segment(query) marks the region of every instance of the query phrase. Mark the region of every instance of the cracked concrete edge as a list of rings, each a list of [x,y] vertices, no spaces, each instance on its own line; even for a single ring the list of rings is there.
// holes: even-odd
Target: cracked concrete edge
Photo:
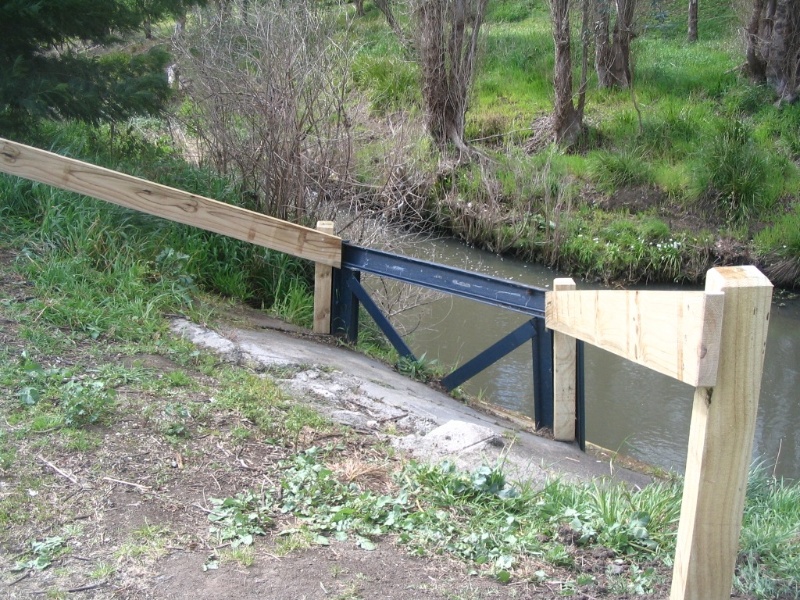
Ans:
[[[476,410],[428,386],[401,375],[386,365],[359,353],[273,329],[252,330],[228,326],[216,331],[177,317],[171,324],[172,330],[195,344],[219,353],[234,363],[265,371],[272,367],[298,369],[291,376],[280,380],[281,384],[303,396],[330,418],[361,431],[380,434],[382,423],[395,420],[398,410],[407,415],[396,422],[397,428],[406,431],[406,436],[390,436],[393,443],[421,461],[453,460],[460,468],[471,470],[481,465],[502,465],[509,479],[539,482],[555,477],[578,481],[599,478],[610,478],[644,486],[653,479],[641,473],[622,468],[579,451],[576,445],[558,442],[521,430],[502,418]],[[437,436],[452,434],[453,428],[458,429],[465,442],[450,448],[436,446]],[[337,389],[335,403],[329,393],[322,393],[302,378],[326,384],[328,390]],[[476,430],[484,433],[482,439],[474,439]],[[364,419],[356,418],[357,413],[364,414]]]

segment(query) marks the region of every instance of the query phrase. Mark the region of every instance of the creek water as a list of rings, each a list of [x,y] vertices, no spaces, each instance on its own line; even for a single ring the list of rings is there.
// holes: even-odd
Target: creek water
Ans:
[[[602,447],[620,452],[660,467],[684,472],[694,388],[586,344],[585,354],[586,424],[587,440]],[[780,477],[800,480],[800,300],[774,300],[772,310],[755,437],[754,460],[763,461],[770,472]],[[526,320],[525,315],[447,296],[419,309],[426,311],[420,327],[407,340],[414,353],[448,366],[462,364]],[[405,252],[428,260],[542,287],[551,287],[553,279],[564,275],[541,266],[508,259],[470,248],[451,240],[438,240],[414,245]],[[463,385],[468,394],[533,417],[532,353],[530,344],[526,344]],[[578,289],[598,286],[578,282]],[[650,285],[647,289],[679,289]]]

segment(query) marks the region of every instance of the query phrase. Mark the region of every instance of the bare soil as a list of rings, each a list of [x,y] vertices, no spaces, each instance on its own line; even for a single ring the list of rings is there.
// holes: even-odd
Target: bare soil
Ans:
[[[290,531],[298,525],[292,516],[275,513],[269,530],[244,551],[219,542],[209,530],[210,498],[226,498],[246,489],[279,498],[283,460],[308,447],[336,444],[331,460],[341,477],[372,488],[392,486],[389,473],[398,467],[403,457],[389,452],[376,436],[339,426],[319,430],[305,429],[293,440],[268,440],[242,415],[213,406],[222,385],[213,372],[166,354],[142,353],[109,340],[96,341],[43,325],[51,340],[61,340],[54,352],[31,336],[37,316],[25,308],[36,298],[35,289],[9,266],[14,255],[0,252],[0,346],[6,350],[0,360],[15,360],[28,350],[44,368],[79,366],[82,373],[92,373],[108,365],[121,365],[144,372],[151,385],[119,384],[113,417],[103,424],[90,426],[80,431],[31,427],[15,396],[18,386],[0,386],[0,440],[13,448],[14,460],[0,464],[0,598],[252,599],[404,599],[561,598],[571,585],[576,599],[625,598],[610,591],[606,575],[629,568],[607,551],[568,546],[578,572],[594,577],[593,585],[574,586],[577,571],[541,563],[534,566],[546,574],[541,580],[518,578],[506,585],[471,572],[475,568],[442,555],[414,557],[389,538],[378,540],[375,551],[364,551],[351,542],[314,546]],[[61,536],[66,543],[47,568],[16,570],[15,566],[31,557],[31,542]],[[194,416],[183,436],[166,435],[164,417],[169,405],[187,405]],[[180,385],[169,384],[171,374],[181,371],[191,380]],[[656,597],[667,597],[669,575],[665,570]],[[569,528],[560,533],[569,542]]]

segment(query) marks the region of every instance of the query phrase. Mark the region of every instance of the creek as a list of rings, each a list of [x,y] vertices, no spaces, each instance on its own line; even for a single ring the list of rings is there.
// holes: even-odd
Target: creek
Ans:
[[[589,442],[663,468],[684,472],[694,388],[586,344],[585,355],[586,435]],[[800,480],[800,315],[800,300],[774,299],[772,309],[755,436],[754,460],[764,462],[769,472],[781,477]],[[525,315],[447,296],[418,310],[426,311],[421,326],[407,340],[415,354],[451,367],[463,363],[526,320]],[[542,266],[525,263],[467,247],[457,241],[437,240],[413,245],[404,252],[432,261],[541,287],[551,288],[553,279],[563,275]],[[526,344],[461,386],[471,395],[533,417],[533,392],[530,344]],[[577,281],[580,290],[599,286]],[[648,286],[647,289],[679,289],[666,286]]]

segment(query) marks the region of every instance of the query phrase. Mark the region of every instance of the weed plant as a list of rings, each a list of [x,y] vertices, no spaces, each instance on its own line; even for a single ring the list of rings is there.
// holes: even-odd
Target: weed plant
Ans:
[[[540,487],[509,482],[501,467],[481,466],[471,473],[460,471],[452,463],[430,464],[408,463],[397,473],[393,491],[382,495],[354,483],[342,484],[325,464],[325,451],[313,447],[291,459],[284,474],[279,511],[297,516],[312,543],[327,545],[332,537],[341,541],[351,539],[364,549],[374,549],[374,540],[390,535],[416,555],[448,553],[505,582],[516,576],[545,582],[548,576],[543,564],[576,570],[569,589],[592,583],[574,562],[574,551],[570,546],[607,549],[616,557],[615,563],[630,566],[610,583],[620,593],[651,594],[658,573],[652,566],[654,560],[660,562],[663,570],[670,568],[674,552],[682,489],[677,480],[652,484],[640,490],[606,482],[572,484],[554,478]],[[736,579],[737,590],[755,598],[796,597],[800,562],[793,549],[786,548],[797,535],[800,486],[768,478],[756,468],[751,477],[742,535],[742,557]]]

